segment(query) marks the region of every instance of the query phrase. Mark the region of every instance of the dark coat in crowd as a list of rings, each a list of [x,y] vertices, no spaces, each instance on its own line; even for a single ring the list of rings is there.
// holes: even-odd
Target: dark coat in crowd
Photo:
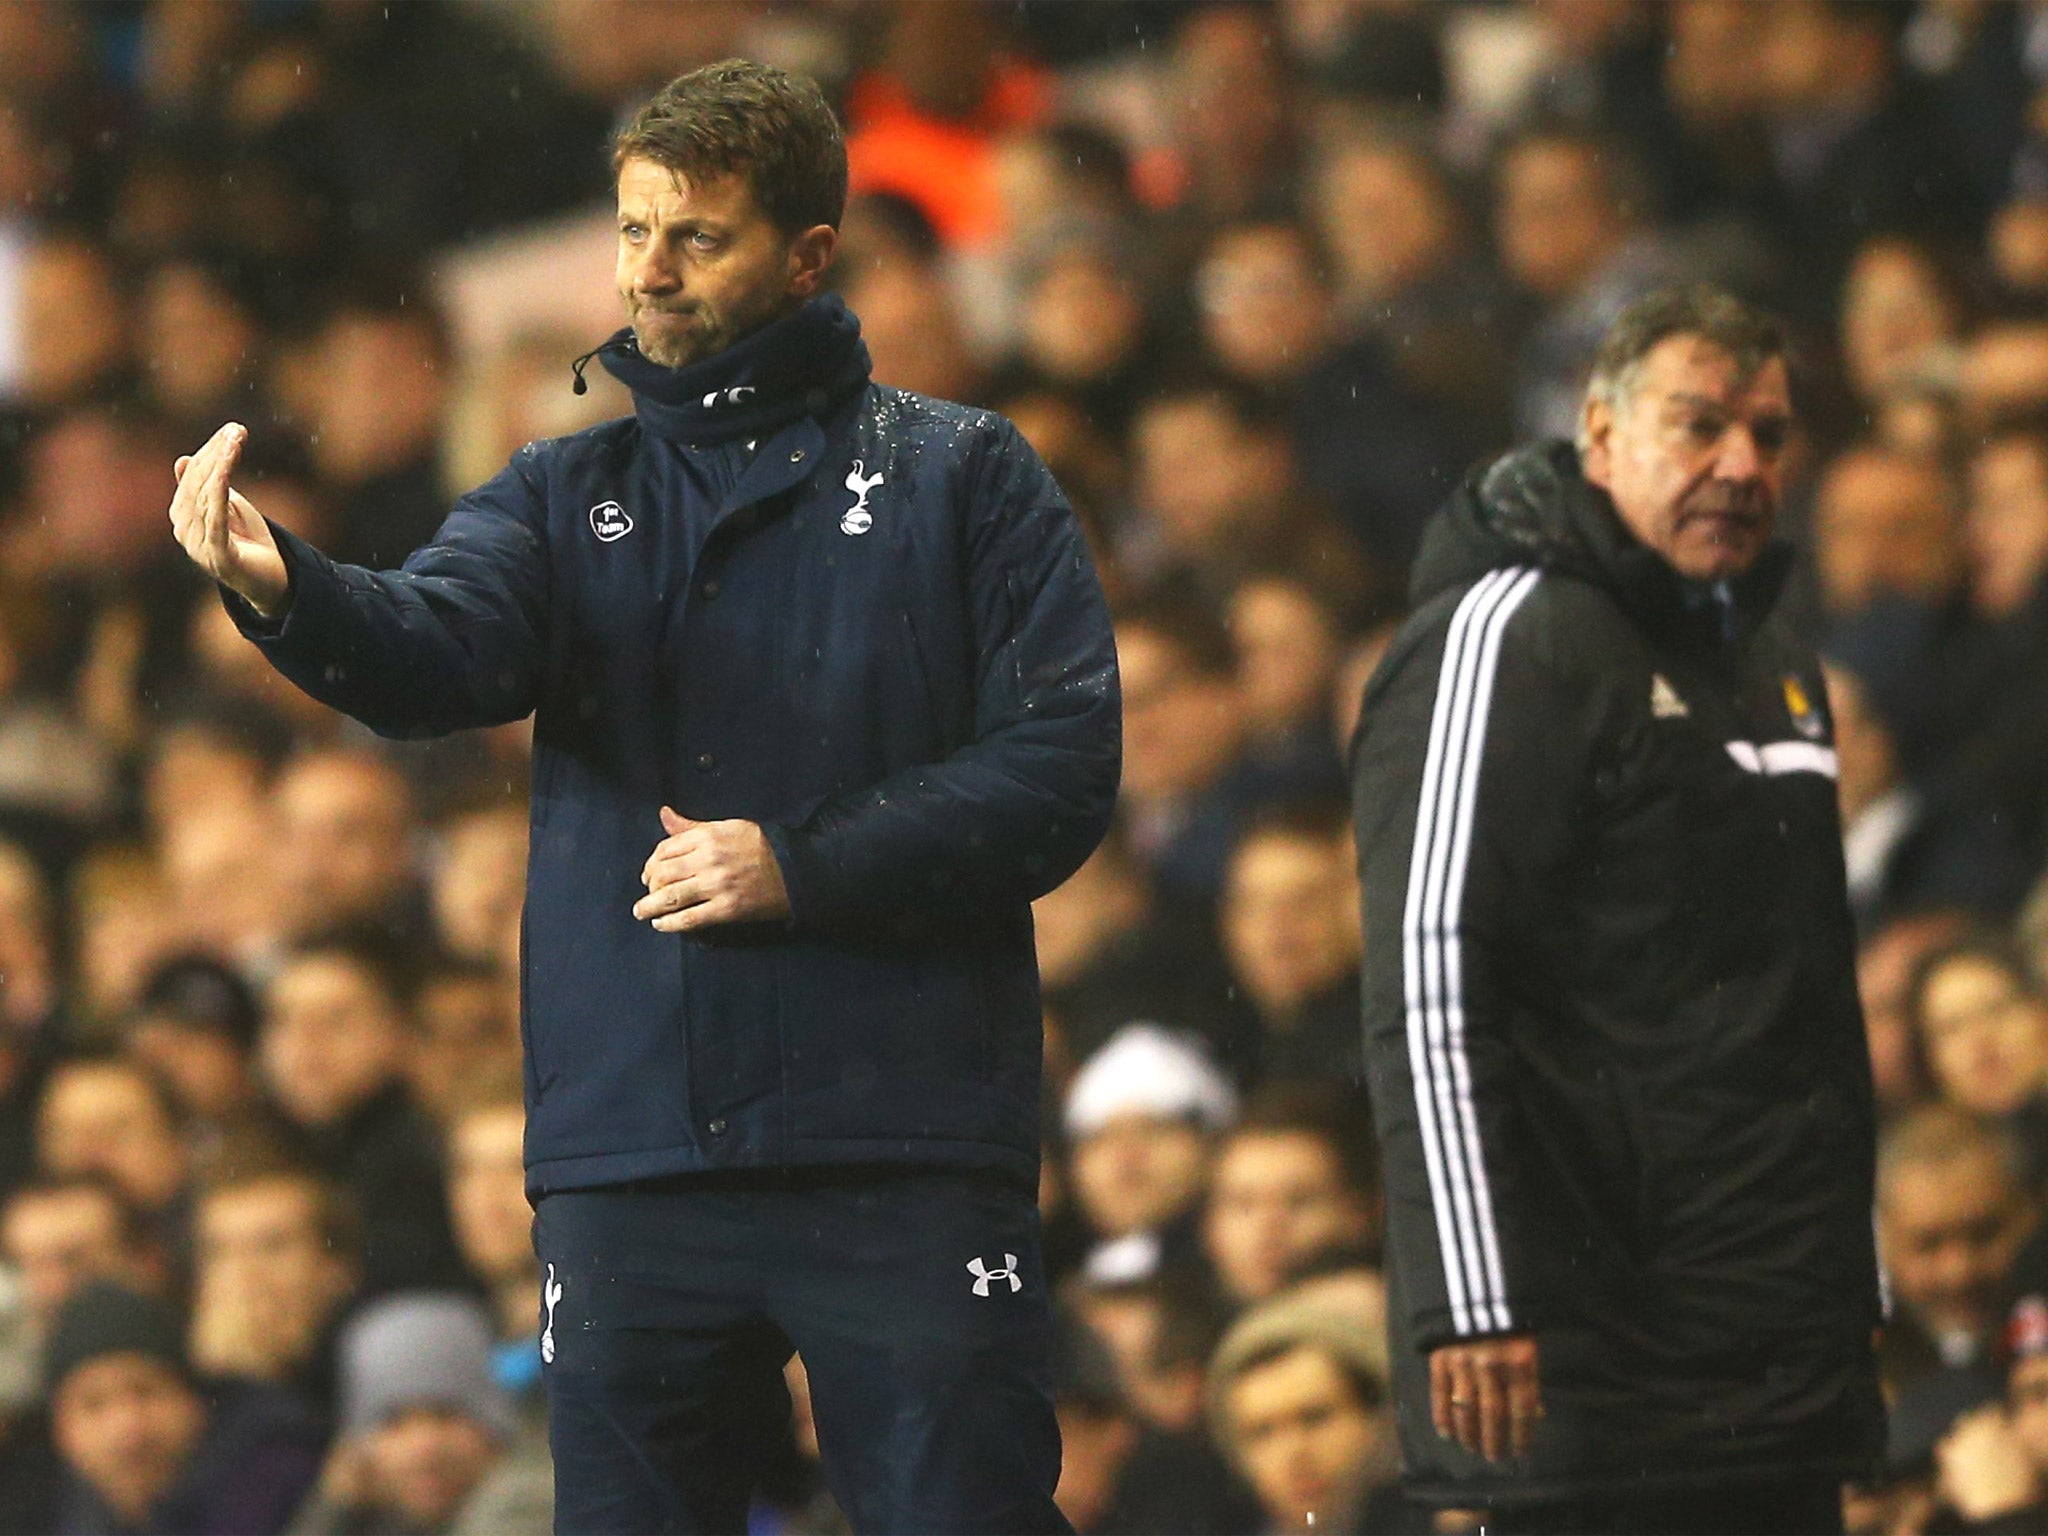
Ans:
[[[1443,1502],[1548,1499],[1718,1481],[1867,1475],[1882,1449],[1883,1413],[1869,1339],[1880,1315],[1873,1235],[1874,1115],[1845,889],[1829,727],[1816,658],[1770,617],[1790,552],[1778,544],[1721,594],[1695,589],[1626,531],[1607,496],[1584,481],[1569,443],[1514,453],[1471,479],[1432,527],[1414,577],[1415,608],[1369,688],[1354,766],[1366,931],[1366,1051],[1384,1159],[1393,1365],[1405,1461],[1417,1493]],[[1428,1354],[1455,1342],[1523,1332],[1536,1336],[1546,1414],[1530,1455],[1491,1465],[1434,1433]]]

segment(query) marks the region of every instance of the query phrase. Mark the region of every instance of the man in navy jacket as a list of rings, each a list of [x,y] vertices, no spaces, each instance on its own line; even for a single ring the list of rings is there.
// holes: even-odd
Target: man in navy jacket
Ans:
[[[820,289],[847,187],[841,131],[812,83],[734,61],[678,78],[618,137],[619,285],[630,323],[594,355],[634,391],[635,416],[524,449],[394,573],[340,566],[259,515],[229,484],[244,429],[230,423],[181,467],[170,518],[184,549],[217,579],[240,628],[300,687],[390,736],[427,734],[535,716],[532,840],[523,943],[528,1179],[544,1276],[542,1339],[562,1530],[737,1530],[760,1448],[788,1407],[779,1369],[794,1345],[807,1365],[828,1478],[859,1530],[1062,1530],[1035,1209],[1041,1028],[1028,903],[1077,868],[1107,827],[1119,767],[1119,699],[1108,613],[1070,508],[1037,457],[999,416],[874,385],[856,319]]]

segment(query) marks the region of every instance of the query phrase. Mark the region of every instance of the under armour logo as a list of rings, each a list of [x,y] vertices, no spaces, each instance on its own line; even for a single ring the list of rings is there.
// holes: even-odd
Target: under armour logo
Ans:
[[[563,1285],[555,1279],[555,1266],[550,1263],[547,1267],[547,1275],[542,1294],[546,1312],[546,1320],[540,1341],[540,1353],[544,1363],[552,1363],[555,1355],[554,1328],[554,1311],[563,1294]]]
[[[1004,1253],[1004,1267],[990,1270],[980,1256],[971,1259],[965,1267],[976,1276],[973,1287],[974,1294],[981,1297],[989,1297],[991,1281],[1007,1280],[1011,1293],[1020,1292],[1023,1283],[1016,1272],[1017,1256],[1012,1253]]]
[[[721,405],[728,406],[737,406],[753,396],[757,392],[754,386],[738,386],[726,389],[713,391],[703,396],[702,405],[707,409]]]
[[[604,501],[590,509],[589,518],[593,531],[600,541],[611,542],[623,537],[633,529],[634,522],[617,501]]]
[[[857,499],[841,517],[840,526],[842,532],[850,536],[865,534],[873,526],[873,516],[867,509],[867,499],[872,490],[883,482],[883,476],[879,473],[871,477],[865,476],[863,461],[856,459],[844,484],[847,489],[854,492]]]

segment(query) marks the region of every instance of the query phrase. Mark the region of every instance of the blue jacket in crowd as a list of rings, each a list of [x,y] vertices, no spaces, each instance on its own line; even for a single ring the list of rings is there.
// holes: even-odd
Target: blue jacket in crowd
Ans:
[[[286,611],[271,623],[229,593],[236,622],[300,688],[389,736],[418,736],[535,717],[530,862],[522,945],[529,1190],[538,1193],[701,1170],[886,1163],[988,1168],[1036,1178],[1041,1032],[1029,903],[1075,870],[1106,830],[1120,770],[1120,706],[1109,616],[1076,520],[1051,475],[1000,416],[873,384],[857,320],[835,299],[820,299],[689,369],[656,367],[620,332],[597,355],[635,393],[636,415],[522,449],[500,475],[459,502],[432,542],[386,574],[338,564],[276,529],[293,581]],[[792,919],[664,935],[631,915],[665,804],[696,820],[747,818],[764,826],[788,887]]]

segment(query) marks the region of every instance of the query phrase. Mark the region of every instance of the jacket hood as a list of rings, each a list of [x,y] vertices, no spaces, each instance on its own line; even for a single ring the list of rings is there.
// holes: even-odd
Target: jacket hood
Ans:
[[[872,365],[857,319],[836,295],[816,298],[722,351],[682,368],[666,368],[643,356],[629,327],[623,327],[593,352],[602,365],[633,392],[637,414],[648,429],[669,439],[698,445],[764,437],[802,417],[823,417],[867,383]]]
[[[1608,589],[1636,620],[1655,630],[1696,631],[1704,637],[1725,639],[1755,630],[1775,606],[1794,556],[1789,544],[1773,539],[1750,569],[1726,584],[1726,590],[1685,578],[1626,528],[1606,493],[1583,477],[1574,445],[1561,439],[1517,449],[1470,473],[1425,530],[1410,582],[1410,603],[1417,607],[1442,590],[1471,582],[1492,569],[1521,565],[1575,576]]]

